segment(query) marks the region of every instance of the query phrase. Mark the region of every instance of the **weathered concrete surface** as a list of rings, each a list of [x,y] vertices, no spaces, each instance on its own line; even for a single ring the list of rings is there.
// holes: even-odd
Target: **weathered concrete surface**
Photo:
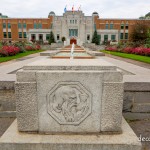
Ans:
[[[37,98],[36,87],[36,83],[31,83],[28,82],[24,83],[16,83],[15,85],[16,103],[16,109],[18,121],[18,130],[21,131],[38,131],[38,121]]]
[[[150,112],[148,115],[147,113],[147,109],[138,109],[140,111],[137,113],[133,113],[132,110],[134,103],[142,104],[146,103],[144,104],[150,103],[149,97],[150,89],[150,79],[149,81],[150,75],[150,70],[145,68],[142,68],[145,67],[145,64],[142,65],[144,67],[140,67],[138,65],[142,64],[139,62],[135,65],[126,62],[125,63],[126,59],[122,59],[125,61],[116,60],[119,58],[115,59],[106,57],[97,57],[97,59],[102,59],[108,61],[112,63],[123,70],[125,75],[124,76],[125,85],[124,88],[125,92],[124,103],[124,112],[131,112],[132,114],[131,113],[132,118],[140,119],[145,118],[149,118],[150,114]],[[17,70],[27,64],[34,61],[46,58],[42,56],[37,56],[40,54],[34,54],[27,57],[29,57],[30,58],[20,61],[11,61],[3,63],[0,64],[0,88],[1,90],[5,90],[7,89],[6,93],[1,93],[4,94],[0,96],[8,98],[4,98],[5,99],[9,100],[7,102],[8,108],[12,108],[11,110],[7,111],[1,111],[0,114],[1,117],[11,117],[11,113],[12,111],[12,116],[13,118],[15,114],[14,109],[14,100],[10,100],[7,95],[9,91],[12,96],[12,97],[16,97],[13,95],[14,91],[10,91],[14,89],[14,83],[16,79],[16,75],[14,74],[10,74],[10,72]],[[28,76],[30,77],[27,82],[31,81],[33,76],[29,72]],[[7,107],[6,106],[6,105],[3,107],[3,98],[1,100],[0,98],[1,108]],[[23,73],[21,78],[20,76],[20,80],[25,80],[23,77]],[[141,113],[140,115],[141,110],[142,110],[146,113]],[[131,116],[127,115],[125,115],[129,117]],[[150,67],[148,65],[146,67]],[[149,107],[148,110],[149,112]]]
[[[74,59],[70,60],[64,59],[65,60],[55,59],[50,59],[48,58],[43,60],[37,61],[34,62],[24,66],[23,69],[26,70],[100,70],[98,71],[107,70],[116,70],[116,66],[103,60],[99,59],[93,59],[89,61],[89,59],[80,59],[78,60]]]
[[[99,72],[90,72],[70,71],[66,72],[62,71],[54,71],[52,72],[42,71],[37,73],[37,85],[38,105],[39,131],[42,132],[59,134],[57,133],[96,133],[101,131],[101,108],[102,86],[103,74]],[[53,101],[51,95],[58,97],[58,100],[64,99],[67,100],[63,103],[63,107],[67,102],[67,107],[65,108],[62,107],[62,113],[56,113],[60,110],[53,109],[56,103],[52,102]],[[73,113],[70,109],[68,105],[72,105],[71,102],[78,106],[71,106],[75,109]],[[86,103],[79,97],[82,95],[87,97]],[[70,91],[69,92],[66,97],[66,91]],[[48,107],[48,106],[51,101],[52,105]],[[66,111],[67,115],[63,114],[64,111]],[[58,101],[58,106],[62,104]],[[52,112],[46,113],[51,110]],[[55,114],[52,116],[53,112]],[[116,118],[116,116],[113,117]],[[73,101],[72,99],[73,96]]]
[[[0,138],[9,127],[16,118],[1,118],[0,116]]]
[[[145,68],[138,66],[139,62],[135,65],[130,63],[124,62],[126,61],[121,61],[117,59],[113,59],[108,57],[101,57],[101,59],[105,60],[112,63],[117,66],[117,67],[125,70],[126,71],[123,77],[124,85],[124,100],[123,111],[126,112],[130,112],[134,114],[131,114],[133,118],[135,118],[139,119],[148,117],[147,119],[149,119],[150,111],[150,69],[146,69],[149,68],[146,64],[146,68]],[[127,115],[125,116],[129,117],[131,116]],[[128,73],[126,75],[126,72],[130,72]],[[142,113],[141,116],[140,115],[140,113]],[[138,113],[139,115],[137,115]],[[139,118],[137,117],[139,116]],[[143,64],[142,65],[143,67]]]
[[[16,108],[15,97],[14,85],[14,81],[0,81],[0,117],[4,117],[8,116],[9,117],[14,117],[15,115]],[[12,116],[11,115],[12,112]]]
[[[17,72],[16,92],[17,110],[18,123],[19,127],[19,131],[37,131],[47,133],[88,133],[111,132],[121,132],[122,113],[123,95],[123,82],[122,84],[123,77],[122,73],[112,64],[99,59],[94,59],[89,61],[88,59],[84,60],[80,59],[81,60],[49,60],[48,58],[27,65],[23,67],[23,69]],[[26,117],[26,121],[22,118]],[[32,129],[29,127],[32,126]]]
[[[105,54],[101,52],[95,51],[86,50],[87,53],[93,56],[105,56]]]
[[[123,83],[116,83],[110,82],[112,83],[104,83],[103,86],[102,106],[101,108],[102,110],[101,130],[104,131],[121,131],[121,127],[120,125],[122,121],[122,116],[119,114],[122,114],[123,96]]]
[[[44,135],[30,134],[18,132],[17,127],[17,121],[15,120],[14,122],[0,139],[0,149],[5,150],[50,150],[48,149],[55,150],[72,150],[101,150],[107,150],[105,149],[112,150],[141,150],[141,144],[135,134],[123,118],[123,132],[122,134],[114,135]]]
[[[42,52],[41,51],[40,56],[53,56],[60,52],[60,50],[48,50],[44,52]]]

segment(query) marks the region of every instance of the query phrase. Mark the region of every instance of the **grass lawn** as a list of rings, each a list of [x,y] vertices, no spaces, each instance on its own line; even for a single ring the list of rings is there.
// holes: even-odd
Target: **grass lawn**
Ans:
[[[137,55],[133,54],[130,54],[118,52],[115,52],[103,50],[100,52],[102,52],[113,55],[121,57],[130,59],[139,61],[143,62],[148,63],[150,64],[150,57],[146,56]]]
[[[44,51],[42,50],[36,50],[32,51],[27,51],[23,53],[19,53],[14,56],[12,56],[0,57],[0,63],[3,62],[5,62],[11,60],[20,58],[28,55],[40,52]]]

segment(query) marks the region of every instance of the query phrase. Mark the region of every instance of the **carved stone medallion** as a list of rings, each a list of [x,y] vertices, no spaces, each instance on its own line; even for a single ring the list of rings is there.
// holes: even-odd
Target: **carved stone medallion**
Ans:
[[[47,106],[48,112],[59,124],[68,125],[77,125],[79,124],[86,118],[91,114],[91,102],[92,94],[79,82],[60,82],[54,86],[47,95]]]

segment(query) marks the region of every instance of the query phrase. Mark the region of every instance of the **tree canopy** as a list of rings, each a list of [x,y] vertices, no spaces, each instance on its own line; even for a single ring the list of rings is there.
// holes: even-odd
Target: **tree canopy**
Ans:
[[[143,41],[147,39],[148,37],[148,28],[149,30],[148,26],[143,22],[145,21],[141,22],[138,22],[134,25],[130,34],[130,40],[134,42],[139,41]]]
[[[93,43],[97,44],[95,45],[100,45],[100,39],[99,35],[98,35],[96,30],[95,30],[93,35],[92,42]]]
[[[53,32],[51,30],[50,34],[49,43],[51,46],[51,43],[56,43],[55,40]]]

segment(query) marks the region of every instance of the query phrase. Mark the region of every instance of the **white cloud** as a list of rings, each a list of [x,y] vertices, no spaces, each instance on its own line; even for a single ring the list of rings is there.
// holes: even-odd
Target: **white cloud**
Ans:
[[[0,6],[0,10],[2,14],[7,15],[10,17],[26,17],[31,18],[29,17],[34,17],[39,18],[37,17],[42,17],[46,18],[48,15],[50,11],[54,11],[57,15],[62,15],[65,6],[67,5],[67,9],[71,9],[74,4],[75,9],[79,9],[77,8],[81,5],[83,12],[87,15],[91,15],[93,11],[97,11],[102,19],[103,18],[107,17],[108,18],[137,18],[141,16],[142,15],[144,15],[150,11],[150,1],[146,0],[125,0],[121,0],[117,1],[111,0],[87,0],[89,1],[82,0],[78,1],[72,0],[65,0],[67,1],[59,0],[31,0],[22,1],[20,0],[0,0],[1,1]]]

